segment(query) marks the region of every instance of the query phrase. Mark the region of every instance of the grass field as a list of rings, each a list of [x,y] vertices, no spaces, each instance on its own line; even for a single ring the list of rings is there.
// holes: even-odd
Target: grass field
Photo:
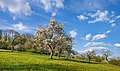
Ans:
[[[53,57],[53,59],[49,59],[49,56],[45,55],[41,55],[32,53],[22,52],[15,52],[13,53],[9,51],[5,50],[0,50],[0,71],[120,71],[120,67],[112,65],[99,63],[87,63],[86,61],[82,61],[71,59],[67,60],[63,58],[60,58],[60,59],[56,57]]]

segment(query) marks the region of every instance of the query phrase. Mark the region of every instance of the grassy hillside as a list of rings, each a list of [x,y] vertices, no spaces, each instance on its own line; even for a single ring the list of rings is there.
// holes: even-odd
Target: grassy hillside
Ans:
[[[39,71],[120,71],[120,67],[112,65],[107,64],[93,63],[88,63],[84,61],[79,61],[71,59],[67,60],[62,58],[60,59],[56,58],[58,57],[53,57],[53,59],[49,59],[49,56],[45,55],[33,54],[34,53],[19,52],[15,52],[13,53],[9,51],[4,50],[0,50],[0,71],[9,71],[7,70],[14,71],[34,71],[32,70]]]

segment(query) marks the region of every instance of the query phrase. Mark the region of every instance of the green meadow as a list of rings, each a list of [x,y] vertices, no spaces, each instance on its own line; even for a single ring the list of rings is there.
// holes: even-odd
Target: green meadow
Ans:
[[[62,58],[58,59],[60,58],[54,56],[53,59],[49,59],[49,56],[47,55],[42,55],[33,53],[23,52],[16,52],[18,51],[12,52],[8,50],[0,50],[0,71],[120,71],[120,67],[108,64],[101,63],[97,63],[93,62],[89,63],[86,61],[77,60],[73,59],[68,59]]]

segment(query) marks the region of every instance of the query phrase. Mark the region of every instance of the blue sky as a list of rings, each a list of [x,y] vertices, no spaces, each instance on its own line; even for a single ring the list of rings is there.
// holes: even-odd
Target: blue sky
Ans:
[[[73,37],[74,39],[75,44],[73,49],[76,50],[81,53],[82,52],[89,49],[95,49],[97,50],[108,49],[113,52],[113,56],[120,56],[120,22],[120,0],[0,0],[0,29],[13,29],[21,33],[26,33],[28,32],[34,34],[35,30],[35,28],[39,28],[38,24],[42,25],[47,24],[48,24],[50,19],[52,18],[56,18],[58,22],[60,22],[64,23],[65,32]]]

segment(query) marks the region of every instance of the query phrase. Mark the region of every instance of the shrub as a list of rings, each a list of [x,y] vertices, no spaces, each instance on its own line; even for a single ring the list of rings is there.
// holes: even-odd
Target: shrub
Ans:
[[[30,50],[32,47],[32,43],[28,42],[27,41],[24,45],[24,46],[26,50],[26,51],[30,51]]]
[[[19,44],[14,47],[16,49],[14,50],[21,51],[25,51],[25,49],[23,45]]]
[[[0,41],[0,49],[7,49],[8,45],[9,45],[7,41],[1,40]]]
[[[117,66],[120,66],[120,58],[114,58],[110,59],[109,63]]]
[[[103,57],[99,56],[94,56],[93,58],[95,62],[101,62],[105,59]]]

